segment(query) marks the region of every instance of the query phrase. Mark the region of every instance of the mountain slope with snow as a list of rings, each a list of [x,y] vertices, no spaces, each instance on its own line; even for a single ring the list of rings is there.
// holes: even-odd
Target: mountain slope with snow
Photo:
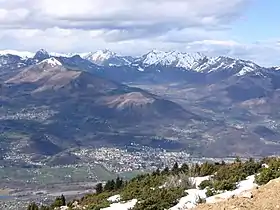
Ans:
[[[198,71],[210,73],[215,72],[227,70],[230,71],[238,76],[240,76],[245,75],[245,74],[254,72],[258,74],[260,69],[262,69],[263,68],[254,63],[250,61],[247,61],[220,56],[219,57],[213,58],[208,59],[207,62],[203,63],[204,64],[197,67]]]

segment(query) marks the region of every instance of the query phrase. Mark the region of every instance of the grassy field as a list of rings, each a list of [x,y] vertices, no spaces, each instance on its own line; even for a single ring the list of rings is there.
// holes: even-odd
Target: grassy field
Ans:
[[[11,183],[13,182],[25,184],[28,183],[33,183],[39,185],[45,185],[61,183],[74,182],[99,181],[107,180],[112,179],[116,177],[116,175],[108,171],[103,167],[99,165],[93,165],[91,166],[80,166],[74,167],[76,166],[62,167],[49,167],[45,166],[41,168],[37,169],[31,169],[11,167],[0,168],[0,181],[3,183]]]
[[[11,189],[6,188],[4,189],[0,189],[0,196],[8,196],[11,191]]]
[[[119,173],[120,178],[121,177],[123,177],[128,180],[133,178],[140,174],[145,174],[149,171],[144,171],[137,170],[133,171]]]
[[[96,165],[95,168],[95,170],[94,171],[96,176],[100,178],[98,179],[104,181],[116,178],[116,174],[114,174],[106,169],[106,168],[100,165]]]

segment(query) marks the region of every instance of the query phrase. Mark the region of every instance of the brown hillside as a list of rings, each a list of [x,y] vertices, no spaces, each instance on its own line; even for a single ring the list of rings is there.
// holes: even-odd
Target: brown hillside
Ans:
[[[269,182],[269,183],[263,186],[262,186],[258,189],[253,190],[252,193],[253,197],[251,198],[247,198],[237,197],[221,202],[213,204],[202,204],[195,208],[195,210],[275,210],[280,209],[280,178],[279,178]]]

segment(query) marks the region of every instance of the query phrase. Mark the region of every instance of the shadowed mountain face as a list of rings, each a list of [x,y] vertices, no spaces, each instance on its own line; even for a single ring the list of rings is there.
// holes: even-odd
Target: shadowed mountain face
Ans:
[[[166,148],[170,143],[174,149],[184,148],[184,142],[171,143],[166,140],[164,133],[174,132],[173,129],[178,126],[184,127],[196,121],[200,122],[209,120],[186,110],[179,105],[163,98],[138,88],[134,88],[111,81],[89,73],[81,71],[68,70],[55,59],[48,60],[21,70],[18,74],[8,79],[3,86],[2,94],[2,111],[6,111],[5,117],[1,119],[1,128],[9,132],[23,133],[25,137],[25,141],[19,141],[11,137],[11,141],[17,144],[18,151],[29,153],[36,153],[44,155],[53,155],[71,147],[82,146],[90,146],[113,145],[118,146],[130,144],[132,142],[143,143],[152,145],[155,139],[161,138],[163,143],[166,142]]]
[[[156,117],[162,118],[169,117],[176,119],[188,115],[194,119],[195,115],[189,113],[177,104],[152,94],[138,88],[132,88],[100,77],[83,71],[75,71],[67,69],[63,66],[46,63],[39,63],[38,65],[32,66],[25,69],[15,76],[6,81],[7,85],[23,88],[18,92],[25,90],[25,86],[28,87],[27,92],[32,100],[42,100],[42,102],[47,101],[50,105],[59,100],[64,103],[62,99],[85,102],[84,104],[100,109],[107,109],[106,113],[100,112],[100,115],[107,115],[110,113],[114,115],[114,117],[118,114],[123,118],[130,117],[132,118],[145,117],[149,118]]]

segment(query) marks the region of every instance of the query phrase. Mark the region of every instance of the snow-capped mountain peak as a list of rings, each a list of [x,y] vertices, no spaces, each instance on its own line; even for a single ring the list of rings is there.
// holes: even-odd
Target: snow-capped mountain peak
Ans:
[[[172,51],[166,52],[155,50],[153,50],[148,53],[142,56],[142,61],[145,66],[153,65],[157,65],[170,66],[183,68],[190,69],[198,62],[204,59],[206,56],[201,53],[184,53],[177,51]]]
[[[192,69],[198,72],[209,73],[228,72],[228,74],[232,74],[238,76],[242,76],[249,73],[254,73],[259,75],[262,68],[256,64],[250,61],[241,60],[223,56],[217,56],[219,57],[205,58],[204,62],[202,62],[194,68]]]
[[[34,56],[34,59],[41,60],[47,59],[51,57],[50,56],[49,53],[45,50],[43,49],[41,49],[37,51]]]
[[[53,57],[46,59],[42,61],[39,63],[38,64],[38,65],[42,64],[46,64],[52,67],[58,66],[62,66],[62,63],[55,58]]]
[[[101,50],[94,52],[87,53],[83,53],[79,54],[82,58],[90,61],[95,64],[105,66],[126,66],[131,64],[134,59],[131,57],[127,56],[123,56],[119,55],[116,53],[106,49],[107,50]]]
[[[116,56],[116,53],[112,52],[108,50],[99,50],[95,52],[90,52],[85,54],[81,54],[81,57],[85,59],[97,62],[102,62],[109,59],[110,58]]]
[[[106,67],[126,67],[124,68],[116,68],[116,71],[119,70],[127,73],[131,67],[131,72],[138,70],[137,72],[144,72],[149,69],[152,71],[156,71],[158,74],[164,70],[178,69],[183,71],[198,72],[204,74],[219,75],[221,79],[231,76],[235,76],[254,75],[263,76],[267,75],[267,68],[270,71],[280,71],[280,67],[276,67],[266,68],[259,66],[253,62],[239,59],[222,56],[214,57],[208,57],[201,53],[188,53],[177,51],[170,51],[166,52],[158,50],[153,50],[139,57],[123,56],[117,54],[109,50],[100,50],[95,52],[83,53],[48,53],[45,49],[41,49],[34,54],[36,55],[32,57],[30,52],[21,52],[10,50],[6,50],[0,51],[0,68],[8,68],[15,69],[33,65],[41,62],[53,66],[61,65],[76,66],[74,67],[84,69],[90,66],[90,71],[94,71],[96,69],[106,69]]]
[[[156,50],[153,50],[151,51],[146,54],[142,56],[143,62],[142,60],[143,64],[149,65],[152,65],[157,63],[163,60],[166,54],[165,52]]]

